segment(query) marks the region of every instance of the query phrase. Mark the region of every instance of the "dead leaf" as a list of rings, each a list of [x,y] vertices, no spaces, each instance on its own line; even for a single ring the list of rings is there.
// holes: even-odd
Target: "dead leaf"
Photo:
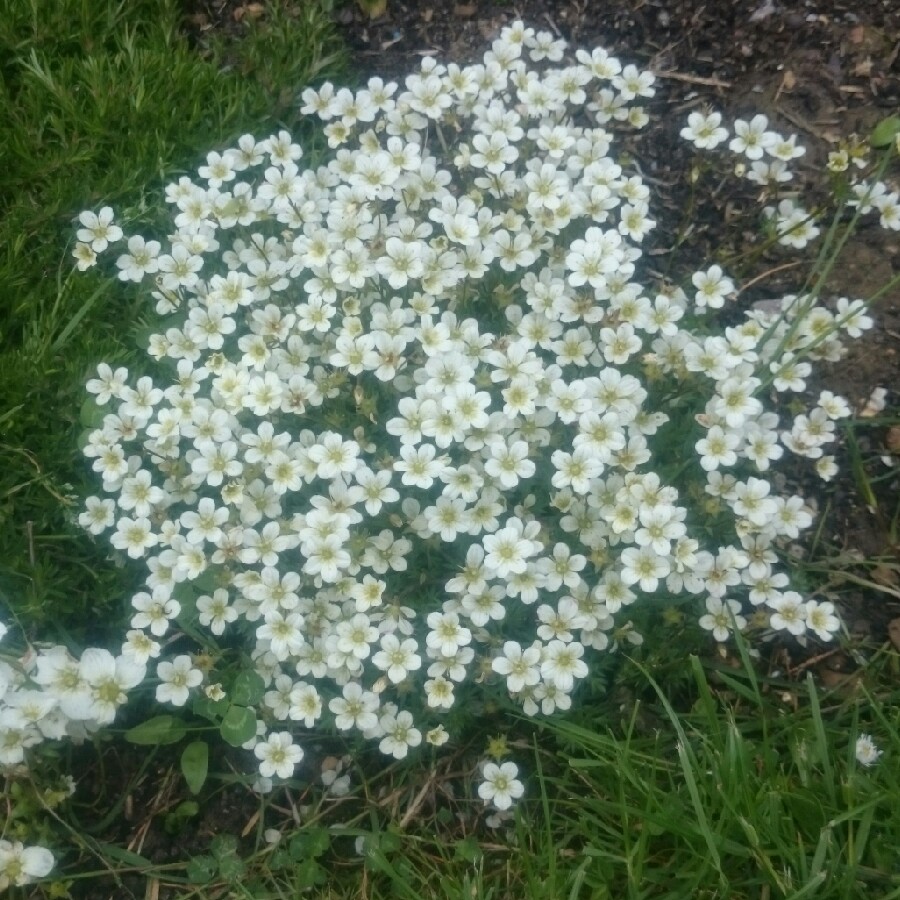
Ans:
[[[895,425],[888,429],[885,440],[885,447],[892,453],[900,453],[900,426]]]
[[[886,404],[887,389],[883,387],[879,386],[872,391],[858,415],[863,418],[870,418],[876,416],[885,410]]]
[[[253,19],[259,19],[265,14],[265,6],[261,3],[256,2],[243,5],[235,8],[232,14],[235,21],[240,22],[246,18]]]
[[[867,57],[855,65],[853,70],[853,74],[858,77],[870,77],[873,65],[871,57]]]
[[[775,95],[775,101],[777,101],[782,93],[790,93],[796,85],[796,77],[792,70],[789,69],[784,71],[781,83],[778,88]]]
[[[849,41],[853,44],[861,44],[865,37],[865,29],[863,25],[856,25],[849,31]]]
[[[841,689],[848,689],[856,686],[859,682],[859,675],[856,673],[843,673],[835,671],[823,666],[817,670],[817,674],[823,685],[830,690]]]
[[[474,4],[461,4],[454,7],[454,14],[461,18],[469,18],[476,14],[477,8]]]
[[[428,7],[423,9],[421,13],[421,17],[426,24],[431,22],[433,17],[434,11],[432,7]]]
[[[900,579],[896,570],[886,565],[877,565],[871,571],[871,577],[877,583],[885,587],[895,588],[900,583]]]
[[[896,649],[900,652],[900,618],[895,618],[889,622],[887,627],[889,639]]]
[[[357,0],[357,3],[361,10],[371,19],[375,19],[384,14],[387,8],[387,0]]]

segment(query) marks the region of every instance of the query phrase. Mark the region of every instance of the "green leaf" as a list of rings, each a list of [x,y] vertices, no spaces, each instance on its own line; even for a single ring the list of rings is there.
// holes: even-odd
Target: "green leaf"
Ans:
[[[195,714],[203,717],[218,725],[228,710],[230,705],[226,699],[212,701],[204,695],[199,695],[193,699],[192,709]]]
[[[144,722],[128,730],[125,735],[125,739],[131,743],[141,745],[162,745],[176,743],[184,737],[186,730],[182,721],[171,715],[160,715]]]
[[[891,144],[900,132],[900,117],[896,116],[889,116],[879,122],[873,130],[870,142],[873,148],[878,148],[885,147]]]
[[[236,856],[228,856],[219,859],[218,865],[220,876],[230,883],[236,883],[246,872],[246,866],[243,860]]]
[[[291,838],[289,845],[289,851],[292,858],[297,861],[318,857],[325,853],[330,847],[330,835],[327,829],[319,827],[312,827],[297,833]]]
[[[96,429],[102,425],[106,411],[96,403],[94,397],[89,395],[84,400],[81,405],[79,415],[79,421],[82,426],[89,429]]]
[[[150,860],[134,852],[110,843],[102,842],[98,842],[97,846],[102,850],[103,856],[113,859],[138,869],[148,869],[152,868],[153,864]]]
[[[210,845],[210,852],[219,860],[225,857],[237,854],[238,846],[237,838],[231,834],[222,834],[214,837]]]
[[[181,757],[181,769],[191,793],[198,794],[206,780],[208,772],[209,748],[205,741],[193,741],[184,750]]]
[[[263,699],[265,692],[265,683],[258,673],[251,671],[243,671],[235,678],[230,695],[233,703],[245,706],[253,706],[257,704]]]
[[[269,859],[269,870],[274,871],[285,870],[289,869],[293,870],[295,862],[290,855],[285,849],[276,849]]]
[[[297,889],[307,889],[324,883],[326,879],[326,874],[323,868],[313,859],[307,859],[299,864],[293,871],[293,880]]]
[[[244,706],[232,705],[228,710],[223,719],[220,728],[220,732],[224,740],[234,747],[238,747],[247,742],[256,735],[256,717],[252,710]]]
[[[202,855],[193,858],[187,863],[186,872],[187,877],[191,882],[203,884],[212,880],[216,874],[218,867],[216,861],[210,856],[206,855]]]
[[[165,816],[164,825],[166,832],[173,836],[179,834],[184,828],[187,822],[199,814],[199,806],[197,802],[192,800],[184,800],[177,807]]]
[[[137,329],[134,333],[133,340],[139,349],[146,350],[150,347],[150,340],[153,335],[160,333],[160,327],[148,325]]]
[[[457,841],[454,848],[455,857],[466,862],[473,863],[479,860],[482,855],[481,851],[475,838],[471,836],[467,838]]]

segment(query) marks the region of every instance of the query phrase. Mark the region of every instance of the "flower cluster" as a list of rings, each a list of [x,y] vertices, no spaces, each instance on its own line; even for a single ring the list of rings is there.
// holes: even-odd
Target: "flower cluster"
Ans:
[[[826,449],[848,405],[825,391],[808,411],[785,419],[770,398],[805,391],[812,361],[841,356],[840,333],[853,336],[871,323],[861,302],[842,299],[830,309],[811,296],[785,296],[776,309],[747,311],[742,323],[721,330],[710,315],[735,295],[735,281],[717,265],[704,266],[679,287],[651,283],[642,266],[642,244],[654,227],[648,186],[616,161],[617,132],[647,122],[641,99],[654,96],[653,77],[598,50],[566,56],[563,43],[518,23],[505,29],[480,64],[462,67],[427,60],[402,86],[375,78],[357,93],[328,86],[303,92],[303,111],[324,120],[330,158],[304,169],[301,149],[285,131],[261,141],[249,135],[167,190],[176,229],[165,244],[133,235],[116,263],[121,281],[151,282],[157,313],[168,320],[148,344],[159,376],[137,375],[102,364],[87,387],[105,414],[84,447],[104,491],[88,500],[80,522],[147,569],[121,653],[77,662],[43,653],[37,677],[64,715],[104,723],[166,644],[205,630],[210,648],[239,639],[267,687],[254,749],[262,776],[288,777],[303,755],[293,736],[301,726],[360,732],[393,758],[449,737],[441,719],[464,698],[493,685],[531,715],[567,708],[593,657],[635,636],[625,614],[631,604],[658,596],[699,598],[701,626],[723,641],[754,609],[772,629],[830,639],[840,625],[831,605],[800,596],[778,568],[778,549],[813,521],[802,498],[778,494],[770,468],[786,452],[813,460],[824,479],[835,471]],[[747,157],[758,183],[779,183],[801,148],[757,119],[736,125],[730,149]],[[158,700],[181,707],[209,673],[183,652],[155,663]],[[107,208],[84,216],[75,255],[84,268],[122,236]],[[769,215],[791,247],[816,236],[808,217],[781,201]],[[719,117],[692,117],[685,134],[709,149],[729,136]],[[514,799],[514,772],[484,771],[496,806]]]

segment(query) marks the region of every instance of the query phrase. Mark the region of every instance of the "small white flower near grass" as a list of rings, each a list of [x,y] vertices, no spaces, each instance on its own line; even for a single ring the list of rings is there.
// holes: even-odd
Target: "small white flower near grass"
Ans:
[[[859,764],[867,768],[875,765],[883,755],[883,751],[879,749],[872,738],[870,734],[861,734],[857,739],[855,743],[855,757]]]
[[[501,764],[489,762],[484,765],[482,776],[483,780],[478,789],[478,796],[487,803],[502,811],[510,808],[515,800],[519,799],[524,793],[524,786],[518,778],[518,768],[514,762],[505,762]]]

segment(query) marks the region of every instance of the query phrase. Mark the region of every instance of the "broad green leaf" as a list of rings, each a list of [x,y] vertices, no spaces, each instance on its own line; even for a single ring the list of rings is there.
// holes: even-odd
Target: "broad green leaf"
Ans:
[[[195,714],[203,717],[216,724],[220,722],[228,710],[230,705],[226,699],[213,701],[204,695],[199,695],[193,699],[192,709]]]
[[[454,847],[454,852],[456,857],[467,862],[473,863],[481,859],[482,853],[476,840],[472,835],[467,838],[457,841]]]
[[[191,793],[198,794],[206,780],[208,772],[209,748],[205,741],[193,741],[184,750],[181,757],[181,769]]]
[[[186,869],[186,874],[191,882],[202,884],[211,881],[216,874],[218,867],[216,861],[210,856],[206,855],[203,855],[192,858],[188,863]]]
[[[297,888],[302,889],[307,889],[325,883],[326,879],[326,871],[313,859],[307,859],[297,865],[293,870],[293,881]]]
[[[251,671],[243,671],[235,678],[230,695],[232,701],[236,704],[246,706],[254,706],[261,701],[265,693],[265,683],[258,673]]]
[[[144,722],[128,730],[125,735],[125,739],[131,743],[141,745],[162,745],[176,743],[184,737],[186,730],[182,721],[171,715],[160,715]]]
[[[330,848],[330,836],[328,830],[324,828],[313,827],[305,829],[292,836],[289,846],[289,851],[293,859],[299,861],[320,856]]]
[[[237,838],[232,834],[227,833],[214,836],[210,844],[210,852],[219,860],[230,855],[237,854],[238,846]]]
[[[102,425],[104,417],[108,412],[97,404],[93,396],[88,395],[83,401],[80,408],[79,421],[82,426],[89,429],[96,429]]]
[[[238,747],[245,743],[256,735],[256,717],[252,710],[244,706],[232,705],[228,710],[223,719],[220,728],[220,732],[224,740],[234,747]]]
[[[900,117],[896,116],[889,116],[879,122],[873,130],[870,142],[873,148],[878,148],[885,147],[891,144],[900,132]]]
[[[227,856],[219,859],[218,863],[219,873],[225,880],[233,884],[237,882],[246,872],[246,866],[243,860],[237,856]]]

